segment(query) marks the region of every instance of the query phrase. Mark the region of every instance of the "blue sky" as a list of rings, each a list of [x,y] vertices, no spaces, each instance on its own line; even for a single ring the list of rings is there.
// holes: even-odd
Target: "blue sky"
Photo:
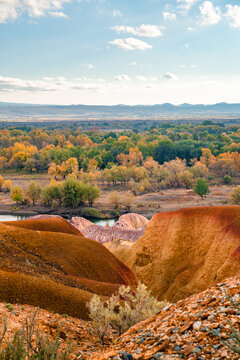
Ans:
[[[235,0],[215,0],[209,1],[195,0],[38,0],[0,0],[0,101],[58,104],[151,104],[167,102],[178,104],[185,102],[193,103],[240,102],[240,2]]]

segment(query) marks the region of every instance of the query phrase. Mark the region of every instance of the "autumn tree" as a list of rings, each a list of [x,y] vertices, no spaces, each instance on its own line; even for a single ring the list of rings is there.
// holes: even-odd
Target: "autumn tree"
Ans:
[[[126,210],[129,211],[130,211],[133,204],[135,200],[135,196],[131,192],[128,192],[124,193],[124,194],[122,198],[122,203]]]
[[[10,192],[12,186],[12,182],[9,178],[8,180],[5,180],[3,186],[2,187],[8,192]]]
[[[240,205],[240,186],[237,186],[237,187],[233,189],[233,190],[230,194],[230,199],[232,204],[239,205]]]
[[[35,205],[37,201],[38,200],[40,199],[42,190],[40,185],[35,183],[34,181],[32,182],[31,182],[26,192],[26,196],[31,200],[33,205]]]
[[[52,183],[48,185],[43,189],[42,194],[43,203],[49,206],[53,206],[54,202],[59,206],[61,206],[63,201],[63,197],[64,195],[62,183],[59,183],[55,182],[57,183]]]
[[[121,198],[119,192],[115,191],[113,191],[109,193],[108,198],[109,201],[113,206],[116,210],[119,209],[120,205],[120,200]]]
[[[2,187],[3,186],[4,180],[2,176],[0,174],[0,191]]]
[[[10,195],[12,200],[16,202],[18,204],[22,201],[24,193],[22,188],[16,185],[15,186],[11,188]]]

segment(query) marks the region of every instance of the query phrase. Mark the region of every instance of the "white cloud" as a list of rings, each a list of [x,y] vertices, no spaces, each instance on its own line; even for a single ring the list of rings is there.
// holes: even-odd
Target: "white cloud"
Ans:
[[[236,28],[240,27],[240,6],[235,5],[235,6],[228,4],[230,5],[226,5],[227,9],[227,11],[225,15],[227,18],[229,22],[231,27]]]
[[[184,48],[189,48],[189,44],[187,42],[185,45],[184,43]]]
[[[200,0],[177,0],[177,2],[181,4],[180,6],[180,10],[181,9],[185,12],[187,12]]]
[[[174,13],[166,12],[161,13],[163,14],[163,16],[164,20],[168,20],[173,21],[171,20],[176,20],[176,14]]]
[[[195,31],[197,29],[190,27],[188,27],[187,30],[190,31]]]
[[[116,39],[108,42],[110,44],[126,50],[142,50],[151,49],[152,47],[151,45],[146,42],[131,37],[131,38],[120,39]]]
[[[18,15],[17,12],[17,8],[18,0],[0,0],[0,23],[4,23],[7,19],[11,20],[15,20],[16,19]]]
[[[122,74],[124,75],[119,75],[115,76],[115,80],[120,81],[131,81],[131,79],[128,75]]]
[[[162,78],[164,79],[162,80],[177,80],[178,78],[175,74],[168,72],[164,74]]]
[[[18,18],[22,13],[27,13],[31,17],[40,17],[45,16],[48,14],[55,17],[66,17],[66,15],[61,11],[63,4],[72,1],[70,0],[0,0],[0,23],[4,23],[10,20],[14,20]]]
[[[137,27],[125,26],[126,25],[112,27],[111,29],[115,31],[120,34],[120,33],[131,34],[136,36],[145,37],[149,37],[154,38],[158,37],[163,36],[162,31],[161,32],[162,27],[161,26],[153,25],[147,25],[143,24]]]
[[[138,63],[137,63],[133,61],[127,64],[133,66],[138,66]]]
[[[210,1],[206,1],[199,7],[201,15],[201,19],[199,23],[202,25],[212,25],[216,24],[220,21],[222,17],[220,8],[216,6],[217,7],[214,7],[212,2]]]
[[[48,14],[54,17],[59,18],[67,18],[68,20],[68,16],[62,12],[58,11],[53,12],[55,11],[51,11],[49,12],[48,13]]]
[[[94,67],[94,65],[92,64],[87,64],[85,65],[89,68],[87,69],[93,69]]]
[[[115,10],[114,9],[112,13],[113,17],[122,17],[122,14],[120,10],[116,9]]]
[[[71,81],[67,81],[64,77],[44,77],[39,80],[27,80],[19,78],[6,77],[0,76],[0,92],[14,92],[12,91],[19,92],[31,92],[29,93],[36,92],[64,92],[72,90],[92,90],[97,91],[105,88],[109,85],[101,84],[97,84],[95,79],[89,79],[85,78],[79,79],[75,79]],[[101,83],[100,79],[97,80]]]

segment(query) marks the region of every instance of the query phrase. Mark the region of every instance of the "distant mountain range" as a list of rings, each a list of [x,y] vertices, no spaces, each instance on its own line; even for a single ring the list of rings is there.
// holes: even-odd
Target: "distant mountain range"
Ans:
[[[105,106],[83,105],[46,105],[28,104],[8,103],[0,102],[0,120],[28,121],[47,120],[91,120],[142,119],[149,119],[154,120],[166,118],[179,118],[214,117],[218,118],[231,117],[240,117],[240,103],[231,104],[223,102],[211,105],[207,105],[201,104],[193,105],[186,103],[179,105],[174,105],[170,103],[151,105],[139,105],[131,106],[125,105]]]

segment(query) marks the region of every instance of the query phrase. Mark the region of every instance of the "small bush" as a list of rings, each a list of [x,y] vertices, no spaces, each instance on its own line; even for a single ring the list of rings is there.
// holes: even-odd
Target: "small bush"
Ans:
[[[0,360],[67,360],[72,358],[72,347],[70,346],[65,350],[60,349],[60,339],[58,335],[54,340],[50,340],[47,335],[45,335],[43,331],[44,330],[40,331],[36,321],[37,309],[32,318],[27,318],[25,322],[20,330],[15,332],[13,340],[7,340],[3,350],[3,342],[6,336],[8,325],[8,320],[5,315],[2,327],[0,329]],[[60,328],[59,331],[60,334]]]
[[[131,192],[127,192],[125,193],[124,193],[122,201],[123,206],[124,206],[127,211],[130,211],[133,204],[135,200],[135,198],[134,194],[130,193]]]
[[[230,194],[231,203],[237,205],[239,205],[240,203],[240,186],[237,186],[237,187],[233,189],[233,190]]]
[[[231,176],[226,174],[226,175],[223,176],[223,180],[224,184],[230,184],[232,180],[232,177]]]
[[[121,199],[120,195],[118,191],[113,191],[109,193],[108,198],[109,201],[114,208],[114,209],[118,210],[120,206],[120,199]]]
[[[10,192],[12,185],[12,181],[8,179],[9,180],[5,180],[5,181],[2,187],[3,187],[3,188],[6,192]]]
[[[132,291],[131,288],[124,285],[120,287],[116,295],[112,295],[110,299],[105,302],[101,300],[100,296],[94,295],[88,305],[90,313],[90,317],[92,320],[93,326],[97,335],[103,344],[105,342],[105,338],[108,334],[110,329],[114,329],[119,335],[135,324],[156,314],[165,304],[162,302],[158,302],[157,299],[152,296],[144,284],[140,283],[137,288],[135,295]]]
[[[6,304],[5,305],[5,306],[8,310],[12,312],[13,310],[14,312],[14,308],[12,304],[8,303]]]
[[[93,218],[102,218],[103,216],[103,215],[98,209],[94,208],[83,208],[82,212],[82,216],[84,217]]]

